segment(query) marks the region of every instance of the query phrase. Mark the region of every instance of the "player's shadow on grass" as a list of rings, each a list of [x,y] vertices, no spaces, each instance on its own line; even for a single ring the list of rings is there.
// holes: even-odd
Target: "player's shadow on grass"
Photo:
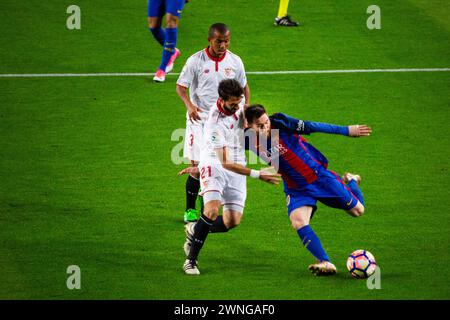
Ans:
[[[211,269],[222,269],[226,272],[249,273],[263,273],[272,272],[274,268],[274,260],[268,257],[273,257],[274,253],[273,249],[258,248],[256,244],[253,246],[241,243],[240,244],[241,239],[236,239],[236,241],[228,241],[226,242],[222,241],[214,243],[209,243],[215,246],[207,251],[215,251],[214,258],[207,264],[211,264]]]
[[[184,228],[184,226],[186,223],[184,221],[182,213],[181,215],[177,216],[172,216],[172,221],[178,225],[182,224]]]
[[[308,269],[309,264],[313,263],[313,260],[306,260],[300,257],[300,253],[295,253],[291,256],[283,258],[283,254],[277,254],[276,247],[263,248],[240,242],[241,238],[235,241],[224,243],[213,243],[214,240],[209,243],[211,246],[208,250],[208,257],[204,263],[206,267],[201,271],[205,274],[215,273],[219,270],[228,273],[235,273],[241,275],[247,273],[254,275],[259,274],[264,275],[264,274],[276,272],[296,281],[302,278],[311,279],[317,279],[317,281],[324,281],[338,284],[365,283],[368,279],[354,279],[348,271],[345,264],[341,261],[336,264],[338,271],[335,275],[314,276]],[[388,273],[384,272],[381,266],[381,280],[402,279],[407,280],[410,276],[400,273]]]

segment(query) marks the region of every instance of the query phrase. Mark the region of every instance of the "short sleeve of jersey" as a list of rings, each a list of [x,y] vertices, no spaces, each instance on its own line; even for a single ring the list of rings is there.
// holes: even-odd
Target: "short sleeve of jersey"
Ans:
[[[244,65],[241,59],[239,57],[238,62],[239,60],[238,66],[239,64],[239,69],[237,73],[236,80],[240,83],[242,87],[245,87],[247,83],[247,81],[245,69]]]
[[[182,70],[177,81],[177,84],[184,87],[189,88],[191,85],[193,81],[196,76],[195,72],[195,68],[197,59],[196,60],[194,56],[191,56],[187,61]]]

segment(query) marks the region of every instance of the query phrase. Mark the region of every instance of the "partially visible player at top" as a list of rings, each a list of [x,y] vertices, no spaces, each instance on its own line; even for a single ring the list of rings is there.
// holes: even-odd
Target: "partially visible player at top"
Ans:
[[[163,48],[161,61],[159,66],[153,79],[156,82],[164,82],[166,74],[173,69],[174,62],[180,54],[180,50],[176,48],[178,33],[178,25],[181,13],[185,4],[189,0],[148,0],[148,22],[150,31],[155,39]],[[166,28],[162,29],[162,22],[164,15],[166,22]]]
[[[364,212],[364,199],[359,186],[361,179],[359,175],[345,173],[341,179],[337,174],[328,169],[328,161],[325,156],[301,136],[317,132],[355,137],[369,136],[372,130],[367,125],[360,125],[342,126],[330,124],[298,120],[281,113],[268,116],[263,106],[259,105],[253,105],[246,108],[245,115],[248,125],[260,138],[249,142],[247,147],[255,153],[263,160],[276,168],[281,175],[284,183],[288,213],[292,224],[303,244],[318,261],[308,267],[316,275],[336,273],[336,268],[323,248],[319,239],[309,225],[312,216],[317,208],[317,200],[328,206],[344,210],[354,217],[360,217]]]
[[[219,98],[218,91],[219,83],[225,79],[236,79],[244,89],[244,104],[249,104],[250,98],[250,90],[247,81],[244,65],[240,57],[228,50],[230,43],[231,31],[224,23],[215,23],[209,27],[208,42],[208,47],[192,55],[187,61],[179,77],[176,90],[187,109],[186,120],[186,130],[184,142],[184,157],[190,160],[192,166],[197,166],[199,161],[203,138],[203,128],[209,111]],[[191,173],[188,177],[186,184],[186,209],[184,216],[184,222],[196,221],[199,217],[199,211],[196,207],[196,201],[200,187],[199,177],[198,173]]]
[[[289,3],[289,0],[280,0],[278,15],[276,16],[274,24],[277,26],[281,26],[294,27],[299,26],[299,22],[291,20],[291,18],[288,14],[287,12]]]

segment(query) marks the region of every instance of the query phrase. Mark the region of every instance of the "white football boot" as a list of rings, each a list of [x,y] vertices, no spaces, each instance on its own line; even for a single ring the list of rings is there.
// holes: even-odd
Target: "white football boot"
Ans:
[[[308,268],[313,274],[317,276],[326,275],[332,275],[336,274],[337,270],[335,266],[330,262],[326,261],[322,261],[315,264],[310,265]]]
[[[160,83],[165,81],[165,78],[166,74],[163,70],[159,69],[158,69],[153,78],[154,83],[155,82],[159,82]]]
[[[197,262],[196,260],[192,260],[186,259],[183,265],[183,269],[186,274],[191,275],[200,275],[200,272],[197,267]]]

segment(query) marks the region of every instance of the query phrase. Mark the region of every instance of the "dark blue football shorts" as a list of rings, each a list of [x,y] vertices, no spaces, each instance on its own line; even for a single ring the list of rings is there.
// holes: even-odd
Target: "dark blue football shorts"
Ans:
[[[354,207],[355,207],[358,201],[357,197],[352,193],[350,189],[337,174],[325,168],[321,167],[318,172],[318,176],[317,180],[303,188],[295,189],[289,189],[285,191],[288,210],[288,214],[290,215],[292,211],[303,206],[309,206],[313,207],[313,214],[317,209],[317,201],[319,201],[327,206],[348,211]]]
[[[167,12],[179,18],[182,12],[183,8],[185,4],[185,0],[148,0],[148,17],[163,17]]]

